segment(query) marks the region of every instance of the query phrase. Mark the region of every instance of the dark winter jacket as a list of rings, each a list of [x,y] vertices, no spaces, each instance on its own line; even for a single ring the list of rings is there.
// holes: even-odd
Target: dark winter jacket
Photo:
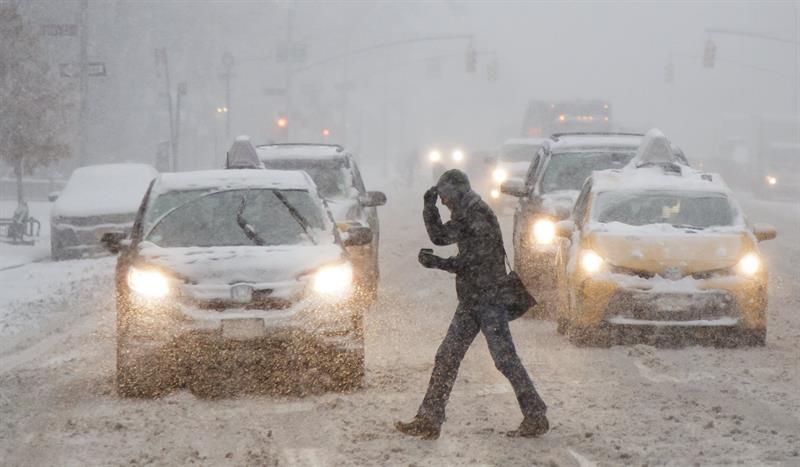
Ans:
[[[425,202],[423,214],[424,221],[430,239],[435,245],[442,246],[457,243],[458,255],[449,258],[441,259],[435,267],[456,274],[456,288],[459,301],[465,305],[494,302],[497,288],[506,273],[502,235],[496,216],[488,205],[471,189],[466,174],[457,170],[449,170],[442,175],[437,186],[439,195],[445,197],[454,205],[449,222],[442,223],[439,211],[435,202]]]

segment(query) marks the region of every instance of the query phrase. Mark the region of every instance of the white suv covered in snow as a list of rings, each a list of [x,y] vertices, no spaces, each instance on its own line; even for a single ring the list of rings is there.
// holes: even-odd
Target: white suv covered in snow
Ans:
[[[353,268],[344,245],[366,244],[373,238],[368,226],[352,231],[344,244],[312,180],[305,172],[246,169],[162,174],[153,182],[140,208],[129,240],[121,233],[105,235],[104,241],[111,251],[120,252],[117,268],[117,387],[122,396],[155,395],[185,383],[196,393],[212,395],[224,392],[228,383],[244,375],[251,383],[275,382],[312,367],[315,387],[331,382],[333,388],[358,386],[363,378],[364,354],[360,307],[353,306]]]

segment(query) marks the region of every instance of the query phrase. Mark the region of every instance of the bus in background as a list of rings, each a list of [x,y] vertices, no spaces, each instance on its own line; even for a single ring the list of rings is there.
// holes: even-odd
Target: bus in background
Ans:
[[[523,121],[521,136],[526,137],[546,137],[555,133],[582,132],[609,132],[612,127],[612,118],[610,102],[599,100],[578,100],[550,101],[533,99],[529,103]]]

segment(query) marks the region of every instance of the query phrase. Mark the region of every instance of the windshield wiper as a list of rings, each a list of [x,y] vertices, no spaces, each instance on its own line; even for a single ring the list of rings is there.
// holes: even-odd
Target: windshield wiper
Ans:
[[[284,195],[277,190],[272,190],[272,192],[276,197],[287,209],[291,215],[297,222],[301,227],[312,243],[316,245],[317,243],[314,238],[311,234],[309,229],[310,225],[308,222],[290,202],[286,199]]]
[[[265,242],[264,241],[250,224],[246,220],[243,215],[246,205],[247,201],[246,196],[242,196],[242,200],[236,214],[236,221],[238,225],[243,231],[247,237],[249,239],[259,246],[264,246]]]

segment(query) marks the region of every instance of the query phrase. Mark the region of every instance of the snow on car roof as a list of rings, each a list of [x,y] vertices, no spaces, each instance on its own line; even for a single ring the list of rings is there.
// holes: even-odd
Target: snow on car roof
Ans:
[[[503,144],[504,146],[521,145],[532,145],[539,146],[545,143],[549,139],[543,138],[512,138],[506,140]]]
[[[159,173],[150,165],[138,163],[116,163],[80,167],[73,172],[66,186],[53,206],[51,214],[55,216],[88,216],[135,213],[139,206],[150,183]]]
[[[592,191],[599,192],[621,190],[666,190],[689,191],[703,191],[729,194],[730,190],[719,174],[698,171],[687,166],[680,165],[681,174],[671,173],[658,166],[638,167],[629,165],[622,169],[593,172],[592,178],[593,182]]]
[[[256,147],[258,155],[262,159],[284,159],[289,158],[296,159],[300,158],[317,159],[343,158],[347,155],[342,147],[335,145],[313,144],[274,144],[272,145],[264,145]]]
[[[550,146],[552,151],[565,150],[599,149],[608,148],[622,148],[634,150],[638,149],[643,137],[634,135],[563,135],[559,137],[559,139]]]
[[[304,171],[291,171],[256,169],[240,169],[238,170],[207,170],[186,172],[168,173],[161,174],[157,181],[154,190],[161,193],[171,191],[184,191],[196,189],[236,189],[253,188],[276,189],[295,189],[308,190],[314,192],[314,183]]]

